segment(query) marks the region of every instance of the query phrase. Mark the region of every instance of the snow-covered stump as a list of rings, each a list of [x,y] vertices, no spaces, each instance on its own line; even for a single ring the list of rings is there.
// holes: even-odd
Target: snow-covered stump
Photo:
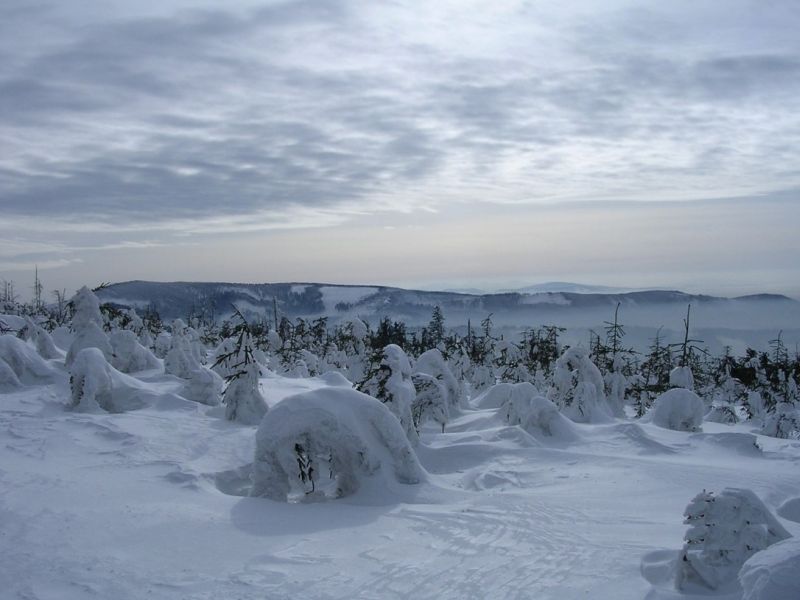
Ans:
[[[591,361],[586,350],[581,347],[574,347],[566,350],[556,362],[552,386],[547,397],[559,407],[562,413],[575,422],[590,423],[609,422],[613,417],[613,412],[607,402],[604,391],[605,385],[601,372]]]
[[[420,465],[403,429],[386,405],[368,395],[346,388],[323,388],[285,398],[265,416],[257,431],[255,457],[251,477],[253,485],[251,495],[285,502],[308,499],[339,498],[354,494],[369,480],[377,480],[384,493],[390,493],[394,484],[415,484],[424,480],[424,471]]]
[[[715,590],[727,582],[735,580],[737,574],[747,560],[756,553],[790,536],[759,498],[750,489],[726,488],[718,494],[704,491],[696,496],[686,508],[684,515],[689,528],[684,537],[685,545],[677,560],[676,587],[683,590],[688,584],[694,584]]]
[[[206,367],[202,366],[191,372],[180,392],[180,395],[185,398],[209,406],[217,406],[221,403],[221,398],[224,387],[224,381],[217,373]]]
[[[117,330],[109,336],[112,352],[111,364],[118,370],[125,373],[134,373],[151,369],[160,368],[160,363],[156,356],[147,348],[140,344],[137,336],[132,330]]]
[[[418,441],[418,434],[414,424],[411,408],[416,396],[416,392],[411,376],[411,367],[407,356],[401,348],[394,344],[389,344],[382,351],[380,362],[371,371],[366,379],[358,385],[358,390],[369,395],[385,404],[398,420],[405,431],[410,442],[415,445]]]
[[[677,431],[696,432],[701,430],[705,408],[702,400],[696,393],[684,388],[673,388],[658,396],[649,412],[642,418],[643,422],[651,422],[660,427]]]
[[[577,439],[579,435],[573,422],[563,415],[555,404],[539,393],[533,385],[527,382],[514,384],[509,395],[501,407],[500,411],[508,425],[517,425],[538,440],[547,443],[571,442]]]

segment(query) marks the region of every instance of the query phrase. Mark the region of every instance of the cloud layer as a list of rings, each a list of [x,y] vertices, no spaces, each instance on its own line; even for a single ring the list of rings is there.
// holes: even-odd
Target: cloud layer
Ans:
[[[366,215],[459,211],[465,207],[569,201],[654,201],[777,196],[800,190],[800,7],[794,0],[644,3],[632,0],[605,2],[371,2],[354,0],[278,2],[111,2],[53,3],[6,0],[0,9],[0,198],[5,236],[18,242],[18,252],[6,251],[6,266],[30,259],[53,260],[58,252],[28,253],[26,244],[49,242],[65,251],[124,243],[158,246],[189,235],[338,225]]]

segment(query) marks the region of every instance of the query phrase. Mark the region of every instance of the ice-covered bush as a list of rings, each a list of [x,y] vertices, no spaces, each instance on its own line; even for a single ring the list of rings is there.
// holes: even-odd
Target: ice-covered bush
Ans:
[[[78,353],[70,368],[71,408],[82,411],[94,411],[101,409],[110,412],[122,412],[139,408],[145,405],[143,390],[137,381],[114,369],[98,348],[85,348]]]
[[[160,362],[150,350],[139,343],[137,335],[132,330],[117,330],[110,334],[109,339],[112,350],[111,364],[118,370],[128,374],[160,367]]]
[[[684,514],[685,522],[689,527],[684,537],[685,543],[677,561],[676,586],[682,590],[688,583],[697,584],[716,590],[722,584],[735,579],[741,567],[751,556],[773,544],[789,537],[788,533],[755,494],[749,489],[726,488],[718,494],[704,491],[696,496],[687,507]]]
[[[413,445],[418,441],[418,435],[414,425],[411,409],[416,393],[411,377],[411,367],[407,356],[401,348],[393,343],[383,348],[378,360],[375,360],[365,379],[358,386],[358,390],[369,395],[385,404],[398,420],[408,436]]]
[[[783,541],[778,542],[755,554],[746,561],[739,572],[739,578],[743,591],[742,600],[796,600],[800,595],[800,538],[790,538]]]
[[[705,407],[701,398],[691,391],[684,388],[673,388],[658,396],[650,410],[643,419],[663,428],[679,431],[693,432],[701,430]]]
[[[255,457],[251,477],[253,485],[251,495],[265,497],[280,501],[327,497],[334,498],[352,495],[369,479],[378,479],[383,490],[390,490],[393,483],[414,484],[423,480],[424,473],[402,428],[387,406],[373,398],[354,390],[343,388],[322,388],[284,399],[265,416],[257,431]]]
[[[86,348],[98,348],[107,360],[112,359],[112,349],[108,337],[102,329],[103,323],[99,300],[94,293],[84,286],[76,294],[72,300],[74,313],[71,325],[75,335],[67,354],[65,364],[69,368],[80,351]]]
[[[14,388],[21,384],[35,385],[50,382],[56,375],[56,370],[38,354],[34,348],[12,334],[0,335],[0,362],[4,363],[8,368],[0,368],[0,380],[7,388]]]
[[[219,405],[224,386],[224,380],[216,373],[210,369],[204,366],[203,365],[191,372],[181,390],[180,395],[190,400],[211,406]]]
[[[612,412],[606,400],[604,389],[604,380],[598,368],[592,363],[586,350],[581,347],[574,347],[566,350],[556,362],[553,380],[553,385],[549,392],[548,397],[568,417],[574,421],[587,423],[606,422],[612,419]]]
[[[576,426],[560,412],[555,404],[539,393],[533,385],[527,382],[513,384],[511,392],[502,406],[500,412],[509,425],[518,425],[538,440],[548,442],[564,442],[571,441],[577,438]]]

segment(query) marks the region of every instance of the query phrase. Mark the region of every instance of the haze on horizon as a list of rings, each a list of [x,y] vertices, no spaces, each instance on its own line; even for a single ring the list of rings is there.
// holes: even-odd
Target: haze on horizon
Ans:
[[[254,2],[88,0],[78,3],[4,1],[0,15],[0,279],[13,280],[24,294],[36,264],[47,290],[134,279],[260,282],[311,281],[431,287],[516,287],[553,280],[627,287],[658,287],[727,295],[775,291],[800,298],[800,3],[793,0],[644,3],[636,1],[366,2],[357,0]]]

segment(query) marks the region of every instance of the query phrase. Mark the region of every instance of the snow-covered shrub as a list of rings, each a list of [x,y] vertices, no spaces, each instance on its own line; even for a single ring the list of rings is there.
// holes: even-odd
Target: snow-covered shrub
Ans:
[[[411,408],[413,422],[417,432],[423,422],[431,419],[440,425],[443,433],[449,418],[449,396],[447,390],[441,381],[432,375],[420,372],[412,374],[412,382],[417,393]]]
[[[743,591],[742,600],[796,600],[800,594],[800,538],[790,538],[783,541],[778,542],[755,554],[744,563],[738,575]]]
[[[50,382],[56,375],[56,370],[47,362],[27,343],[12,334],[0,335],[0,359],[9,369],[2,368],[4,375],[0,375],[0,382],[4,381],[6,386],[10,388],[18,387],[17,383],[33,385]],[[14,376],[9,375],[9,370]]]
[[[671,388],[682,388],[694,391],[694,378],[690,367],[687,366],[679,367],[672,368],[669,375],[669,383]]]
[[[381,352],[379,361],[375,363],[368,373],[366,379],[359,384],[358,390],[367,394],[383,402],[396,417],[405,431],[412,444],[417,444],[418,436],[410,409],[417,395],[411,377],[411,367],[407,356],[401,348],[394,344],[389,344]]]
[[[523,382],[513,385],[511,392],[501,408],[500,413],[509,425],[517,425],[537,439],[544,442],[555,441],[565,442],[575,440],[578,435],[572,422],[560,412],[555,404],[539,393],[533,385],[527,382]]]
[[[620,355],[616,355],[613,360],[612,365],[612,369],[604,378],[607,402],[614,415],[618,417],[623,417],[626,392],[629,386],[629,381],[622,371],[623,367],[623,362]]]
[[[787,402],[779,402],[772,411],[766,413],[760,433],[772,437],[787,439],[796,438],[800,437],[800,412],[794,404]]]
[[[659,396],[655,401],[653,406],[643,419],[663,428],[681,431],[693,432],[701,430],[705,407],[700,397],[690,390],[683,388],[672,388]]]
[[[242,329],[233,351],[237,359],[230,365],[234,372],[226,378],[227,384],[223,396],[223,400],[226,406],[226,419],[249,425],[258,425],[266,413],[268,408],[265,400],[259,389],[259,380],[261,373],[261,368],[253,355],[253,348],[249,334],[246,329]]]
[[[684,511],[685,522],[689,527],[684,537],[686,543],[677,560],[676,585],[680,590],[688,583],[698,584],[715,590],[722,584],[735,579],[742,566],[751,556],[773,544],[789,537],[788,533],[755,494],[749,489],[726,488],[718,494],[704,491],[696,496]]]
[[[94,411],[101,409],[110,412],[122,412],[139,408],[145,405],[141,387],[137,381],[114,369],[98,348],[85,348],[78,353],[70,368],[71,403],[70,408],[83,411]]]
[[[574,347],[566,350],[556,362],[553,383],[548,395],[549,399],[556,404],[565,415],[574,421],[587,423],[606,422],[612,418],[612,412],[606,400],[604,389],[605,385],[601,372],[591,361],[587,351],[581,347]]]
[[[322,388],[286,398],[275,406],[261,422],[256,435],[256,448],[251,477],[253,484],[251,495],[282,501],[321,497],[336,498],[353,494],[369,479],[377,479],[383,490],[395,483],[414,484],[424,480],[424,473],[402,428],[387,406],[373,398],[354,390],[343,388]]]
[[[157,336],[154,342],[154,353],[158,358],[165,359],[172,346],[172,335],[167,332],[160,332]]]
[[[36,323],[28,316],[24,327],[20,330],[19,335],[22,339],[32,342],[40,356],[46,359],[57,359],[63,356],[62,352],[58,349],[49,333]]]
[[[164,360],[164,364],[165,372],[181,378],[189,378],[192,372],[201,367],[190,331],[185,325],[181,319],[177,319],[173,322],[170,348]]]
[[[464,404],[466,395],[463,384],[457,380],[438,349],[432,349],[425,352],[418,357],[413,367],[413,373],[424,373],[432,376],[438,379],[444,387],[447,395],[448,407],[451,411],[460,408]]]
[[[99,307],[99,300],[94,293],[84,286],[76,294],[71,301],[74,308],[74,313],[71,325],[75,335],[67,354],[65,364],[69,368],[79,352],[86,348],[98,348],[107,360],[112,360],[112,349],[107,336],[103,330],[103,319]]]
[[[149,349],[141,345],[135,333],[130,330],[117,330],[110,334],[109,339],[112,349],[111,365],[116,369],[125,373],[132,373],[161,367],[159,361]]]
[[[211,406],[219,405],[224,386],[224,380],[216,373],[205,366],[201,366],[190,373],[188,378],[181,390],[180,395],[190,400],[203,404]]]

